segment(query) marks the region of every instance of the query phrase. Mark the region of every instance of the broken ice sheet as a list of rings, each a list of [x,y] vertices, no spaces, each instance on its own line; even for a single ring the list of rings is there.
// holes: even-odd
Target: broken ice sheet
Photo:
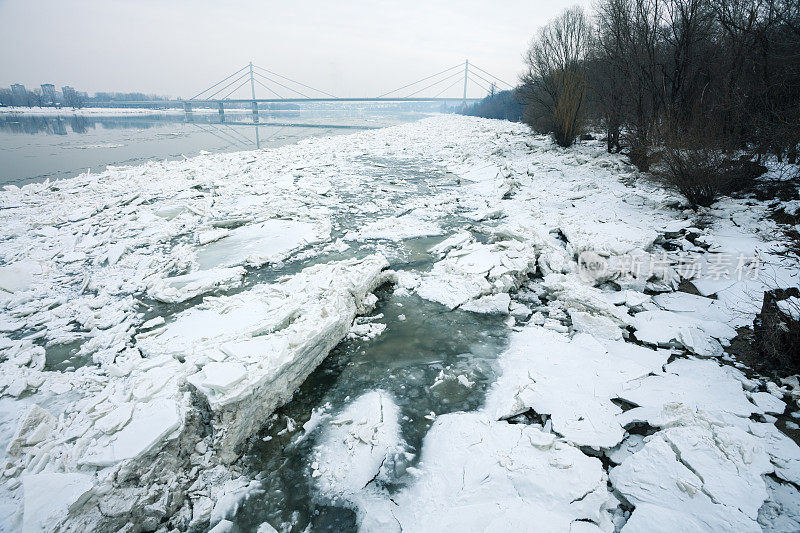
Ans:
[[[383,391],[378,390],[366,393],[347,405],[343,411],[331,419],[319,436],[311,458],[311,474],[323,495],[333,499],[340,496],[355,496],[380,475],[387,462],[393,461],[395,455],[403,452],[403,445],[400,433],[399,410],[390,395]]]
[[[226,291],[240,286],[246,272],[243,267],[233,267],[231,268],[214,268],[156,280],[148,290],[148,295],[155,300],[167,303],[180,303],[195,297],[215,291]]]
[[[607,340],[600,341],[587,334],[578,334],[572,339],[537,326],[528,326],[513,336],[509,347],[500,360],[502,374],[488,394],[486,408],[497,418],[508,418],[531,409],[538,413],[551,415],[553,429],[568,441],[580,445],[595,447],[613,447],[623,439],[625,433],[617,418],[623,411],[611,401],[632,382],[660,369],[667,360],[670,352],[654,350],[624,342]]]
[[[180,314],[164,328],[138,336],[139,346],[145,355],[168,354],[197,368],[187,379],[209,404],[214,417],[213,423],[219,427],[217,449],[226,462],[235,459],[241,446],[276,408],[290,399],[294,391],[349,331],[357,314],[370,310],[377,300],[370,292],[393,278],[393,273],[384,270],[389,264],[383,256],[375,254],[361,259],[352,259],[311,266],[292,276],[271,284],[262,284],[232,296],[206,298],[203,303]]]
[[[273,219],[261,223],[242,226],[230,231],[225,237],[200,247],[197,253],[197,263],[202,270],[225,266],[232,266],[246,263],[255,267],[268,262],[280,261],[292,252],[312,243],[320,241],[329,235],[330,228],[305,221]]]
[[[537,531],[556,532],[568,531],[574,520],[600,520],[601,507],[608,498],[607,478],[599,460],[585,455],[575,447],[554,440],[553,436],[533,426],[494,421],[479,413],[454,413],[437,417],[423,443],[419,474],[408,486],[392,496],[392,503],[375,498],[353,497],[360,505],[358,511],[361,531],[526,531],[535,517]]]

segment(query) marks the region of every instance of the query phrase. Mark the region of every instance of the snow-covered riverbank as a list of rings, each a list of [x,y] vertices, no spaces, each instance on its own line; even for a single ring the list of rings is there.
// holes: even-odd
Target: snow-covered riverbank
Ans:
[[[64,116],[62,117],[81,116],[111,117],[140,116],[181,115],[185,113],[184,109],[175,108],[159,109],[137,108],[90,107],[78,108],[64,107],[60,108],[54,107],[0,107],[0,115],[18,115],[51,117]],[[192,109],[192,113],[217,113],[218,109],[202,108]]]
[[[776,427],[775,414],[796,410],[800,389],[752,380],[727,362],[725,348],[740,327],[752,323],[766,281],[797,285],[797,263],[774,255],[779,234],[764,204],[726,199],[702,216],[676,208],[677,198],[641,177],[620,156],[607,154],[598,141],[564,151],[518,124],[448,115],[380,130],[306,141],[274,150],[217,155],[121,168],[58,182],[7,188],[0,196],[0,439],[7,448],[2,483],[2,520],[6,528],[180,529],[227,525],[241,499],[260,490],[259,481],[243,475],[237,458],[274,408],[282,404],[334,346],[349,334],[372,339],[387,328],[380,315],[364,320],[377,301],[372,291],[389,282],[395,294],[414,294],[452,309],[503,315],[512,331],[508,349],[498,355],[499,376],[480,411],[430,415],[432,425],[420,449],[410,449],[400,427],[399,401],[386,391],[369,391],[339,413],[304,428],[297,437],[315,439],[307,470],[320,501],[355,508],[363,530],[529,529],[561,531],[672,530],[678,522],[693,531],[793,530],[800,524],[800,448]],[[434,263],[431,269],[400,268],[411,255],[405,240],[427,236],[440,239],[427,253]],[[682,278],[691,278],[700,296],[676,291]],[[468,390],[469,375],[441,376]]]

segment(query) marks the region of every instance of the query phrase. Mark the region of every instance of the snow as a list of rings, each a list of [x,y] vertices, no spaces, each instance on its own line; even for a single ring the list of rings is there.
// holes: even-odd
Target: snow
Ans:
[[[260,488],[234,464],[246,444],[342,338],[367,341],[398,325],[372,313],[379,285],[396,280],[395,296],[412,293],[450,309],[505,315],[509,344],[495,360],[499,378],[489,386],[484,408],[468,413],[423,413],[418,421],[433,421],[419,451],[407,449],[401,424],[407,404],[384,390],[368,390],[334,414],[318,413],[304,434],[315,443],[307,464],[310,484],[319,500],[356,509],[362,530],[538,530],[569,531],[700,530],[796,530],[800,448],[774,425],[794,390],[749,377],[718,359],[695,358],[721,355],[739,327],[751,324],[769,282],[797,286],[797,263],[776,254],[778,229],[763,202],[726,198],[698,215],[673,209],[675,196],[638,175],[622,158],[589,141],[564,151],[518,124],[444,115],[412,124],[346,136],[315,139],[275,149],[114,168],[65,180],[8,188],[0,193],[0,440],[8,444],[0,488],[0,518],[14,530],[39,519],[50,529],[120,529],[127,523],[153,530],[170,518],[183,530],[227,529],[242,501]],[[764,271],[756,277],[688,275],[703,297],[678,291],[678,265],[693,262],[707,269],[722,257],[759,257]],[[446,369],[430,387],[444,381],[478,395],[484,385],[463,369]],[[68,372],[50,369],[51,352],[63,346],[73,351]],[[629,516],[619,497],[636,506]]]
[[[411,486],[392,496],[393,505],[385,507],[377,503],[369,503],[360,511],[361,529],[368,531],[471,531],[527,530],[535,519],[538,531],[568,531],[572,522],[583,519],[599,520],[601,506],[608,498],[606,475],[598,459],[588,457],[572,446],[562,443],[535,427],[495,421],[479,413],[455,413],[438,417],[425,438],[420,462],[421,472]]]
[[[23,476],[24,504],[24,516],[21,530],[26,533],[38,532],[49,528],[52,523],[62,521],[67,514],[74,511],[80,507],[80,503],[88,497],[92,490],[94,483],[91,475],[73,473],[69,474],[61,473],[42,473]]]
[[[245,269],[241,267],[231,268],[214,268],[207,270],[202,270],[192,273],[160,279],[154,282],[149,289],[150,298],[167,303],[180,303],[195,297],[215,291],[226,291],[240,286],[245,275]]]
[[[385,391],[369,391],[352,402],[340,413],[329,421],[319,438],[311,457],[311,474],[321,493],[327,498],[353,496],[360,492],[382,473],[382,468],[388,467],[396,455],[403,451],[400,433],[398,407]]]
[[[174,321],[153,333],[140,336],[139,346],[146,355],[169,354],[199,369],[187,379],[207,401],[213,413],[218,437],[217,447],[222,457],[229,461],[235,459],[242,443],[260,427],[273,410],[289,400],[297,387],[348,332],[357,314],[362,311],[372,290],[391,279],[391,274],[383,271],[389,265],[384,257],[376,254],[360,260],[354,259],[312,266],[278,283],[259,285],[233,296],[213,297],[177,316]]]
[[[791,297],[784,300],[777,301],[778,308],[785,314],[790,317],[794,320],[800,321],[800,298],[796,297]]]
[[[483,296],[506,292],[518,286],[527,274],[535,268],[536,258],[535,250],[529,245],[516,241],[502,241],[490,245],[462,240],[463,245],[450,250],[444,259],[435,263],[432,270],[424,276],[416,289],[417,294],[426,299],[440,303],[452,309]]]
[[[308,222],[289,220],[269,220],[258,224],[241,226],[229,232],[225,237],[200,247],[197,253],[197,263],[202,271],[217,267],[244,264],[259,266],[265,263],[279,261],[298,249],[327,237],[327,232]]]
[[[19,107],[10,106],[6,107],[0,107],[0,114],[13,115],[46,116],[97,116],[101,117],[124,116],[178,115],[186,114],[184,109],[178,108],[157,109],[133,108],[91,107],[76,108],[66,107],[59,108],[55,107]],[[192,113],[217,113],[218,109],[202,108],[193,108]]]

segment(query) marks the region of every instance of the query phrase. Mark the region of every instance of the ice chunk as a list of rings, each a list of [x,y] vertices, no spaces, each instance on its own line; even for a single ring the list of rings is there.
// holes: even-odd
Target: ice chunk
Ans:
[[[96,446],[90,447],[80,461],[81,464],[99,466],[110,466],[124,460],[142,456],[162,442],[167,437],[181,426],[182,420],[179,416],[178,407],[174,400],[159,398],[137,406],[131,420],[121,431],[114,433],[110,436],[99,438]]]
[[[760,507],[767,495],[762,475],[772,472],[773,468],[761,442],[754,436],[735,426],[717,426],[713,424],[706,426],[697,424],[684,427],[671,427],[659,434],[671,445],[680,461],[687,466],[701,479],[703,491],[711,497],[714,502],[739,510],[752,519],[756,519]]]
[[[674,531],[675,524],[680,524],[683,531],[725,531],[732,532],[749,531],[756,532],[760,530],[755,520],[736,508],[716,503],[704,490],[703,480],[680,461],[675,449],[660,435],[653,435],[643,448],[628,458],[619,466],[611,470],[610,479],[614,487],[634,505],[635,509],[625,526],[625,530],[635,532]],[[752,501],[760,507],[759,496]]]
[[[748,400],[741,383],[735,376],[738,371],[730,367],[718,365],[714,360],[700,360],[678,359],[666,366],[666,374],[648,376],[640,380],[629,383],[619,394],[621,398],[640,407],[628,411],[619,418],[625,425],[630,421],[647,421],[654,425],[661,425],[662,409],[668,405],[683,405],[692,409],[700,409],[712,413],[727,413],[741,417],[748,417],[759,409]]]
[[[624,431],[617,419],[622,410],[611,401],[632,381],[660,369],[669,356],[668,352],[653,350],[623,342],[613,341],[600,342],[590,335],[580,333],[571,339],[537,326],[529,326],[512,336],[509,348],[500,358],[502,374],[487,396],[486,408],[497,418],[507,418],[531,409],[538,413],[551,415],[554,430],[575,444],[599,447],[613,447],[623,439]]]
[[[595,337],[613,340],[622,340],[623,336],[621,328],[611,319],[605,316],[599,315],[594,315],[587,313],[570,309],[569,312],[573,328],[576,332],[585,333]]]
[[[198,375],[190,377],[189,380],[197,387],[202,390],[210,389],[217,392],[225,392],[244,379],[247,375],[247,370],[241,363],[235,362],[212,362],[205,365]]]
[[[245,272],[244,267],[234,267],[230,268],[214,268],[158,280],[153,283],[149,290],[149,297],[167,303],[177,303],[185,301],[200,295],[215,291],[226,291],[239,286],[244,278]]]
[[[773,532],[787,532],[800,531],[800,491],[793,485],[767,478],[768,499],[759,511],[758,521],[764,531]]]
[[[229,234],[229,230],[222,228],[217,228],[201,232],[197,236],[197,243],[202,246],[221,239]]]
[[[313,223],[294,220],[273,219],[257,224],[242,226],[231,231],[226,237],[201,247],[197,253],[197,261],[201,270],[224,266],[232,266],[245,263],[257,266],[270,262],[282,260],[291,253],[328,235]]]
[[[51,413],[35,404],[29,407],[27,412],[18,427],[7,448],[7,452],[11,455],[17,455],[23,447],[40,442],[54,430],[56,425],[56,420]]]
[[[8,265],[0,266],[0,291],[4,291],[12,293],[27,290],[33,282],[35,276],[42,273],[43,269],[38,263],[31,261],[21,261]]]
[[[385,507],[368,501],[360,511],[362,529],[378,531],[524,531],[530,529],[532,517],[536,517],[536,531],[557,532],[569,531],[571,523],[576,520],[598,520],[601,506],[608,496],[606,476],[598,459],[586,456],[575,447],[553,440],[551,436],[532,426],[492,420],[480,413],[454,413],[438,417],[424,439],[418,476],[411,485],[392,496],[392,503]]]
[[[381,219],[366,224],[356,231],[349,232],[344,236],[344,240],[352,240],[362,241],[376,239],[398,241],[410,238],[442,234],[442,229],[437,223],[415,214],[411,213],[406,215]]]
[[[330,422],[322,433],[313,453],[312,475],[321,493],[330,498],[345,495],[353,495],[367,487],[393,459],[393,455],[402,451],[399,422],[399,409],[388,394],[379,390],[369,392],[361,396],[350,404]]]
[[[510,296],[506,293],[497,294],[484,296],[466,303],[461,306],[462,310],[478,313],[487,314],[508,314],[511,301]]]
[[[210,529],[208,533],[230,533],[234,528],[234,523],[228,520],[224,519],[218,522],[214,527]]]
[[[654,310],[637,313],[633,318],[632,324],[636,331],[636,338],[649,344],[661,346],[677,345],[682,346],[694,353],[706,356],[717,356],[722,354],[722,348],[719,341],[727,343],[736,336],[736,331],[725,324],[713,320],[703,319],[694,319],[689,316],[669,311]]]
[[[302,382],[348,332],[357,314],[366,311],[372,290],[392,278],[392,273],[383,271],[389,265],[383,256],[376,254],[362,259],[353,259],[312,266],[293,276],[272,284],[263,284],[229,297],[206,298],[203,304],[179,314],[174,321],[154,333],[139,339],[138,347],[146,355],[168,354],[204,368],[188,379],[208,402],[214,416],[218,453],[229,462],[237,457],[238,447],[260,427],[273,410],[287,401]]]
[[[97,420],[95,423],[95,427],[101,431],[108,434],[119,430],[129,421],[133,413],[134,403],[126,402],[114,408],[111,412]]]
[[[436,263],[431,271],[425,275],[417,290],[420,297],[441,303],[452,309],[480,296],[493,293],[506,292],[518,286],[527,274],[535,269],[536,253],[532,246],[516,241],[501,241],[493,244],[473,243],[451,250],[444,259]]]
[[[452,235],[428,250],[429,252],[438,256],[443,256],[451,250],[455,248],[460,248],[474,241],[474,238],[470,232],[463,231]]]
[[[774,414],[780,415],[784,413],[786,408],[786,403],[767,392],[755,392],[750,394],[750,398],[763,413]]]
[[[24,512],[22,528],[23,533],[33,533],[52,529],[52,526],[66,519],[68,514],[78,508],[91,494],[93,486],[93,476],[85,474],[48,472],[23,476],[24,504]]]

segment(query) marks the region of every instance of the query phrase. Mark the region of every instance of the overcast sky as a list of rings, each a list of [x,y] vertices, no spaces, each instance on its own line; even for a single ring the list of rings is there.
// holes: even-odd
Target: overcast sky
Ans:
[[[464,0],[419,2],[367,0],[328,1],[182,0],[0,0],[0,87],[19,82],[31,88],[47,82],[88,91],[141,91],[188,98],[252,60],[255,64],[340,96],[374,96],[469,59],[471,63],[513,84],[523,67],[521,57],[536,29],[564,8],[578,3],[588,7],[590,0],[518,0],[492,1]],[[270,97],[266,90],[257,86],[258,96]],[[461,89],[455,87],[444,95],[458,95]],[[472,95],[480,95],[481,89],[473,85]]]

